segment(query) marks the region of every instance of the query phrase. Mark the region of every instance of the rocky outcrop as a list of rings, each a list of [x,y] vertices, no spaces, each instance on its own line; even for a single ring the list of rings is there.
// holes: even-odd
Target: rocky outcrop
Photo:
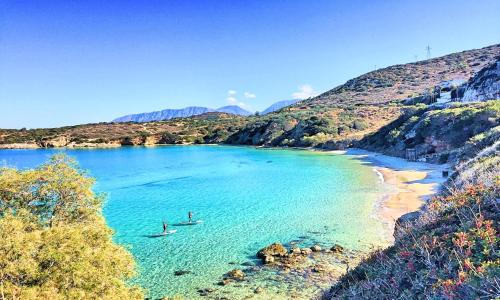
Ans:
[[[287,250],[282,244],[278,243],[274,243],[258,251],[257,256],[259,258],[261,258],[264,263],[271,263],[275,261],[274,257],[282,257],[286,256],[288,252]]]
[[[404,229],[409,227],[410,226],[411,226],[418,220],[421,215],[421,211],[414,211],[416,212],[411,212],[403,215],[396,220],[395,225],[393,236],[396,237],[401,234],[404,234]]]
[[[40,143],[41,147],[50,148],[61,147],[66,147],[64,146],[68,145],[69,141],[68,137],[64,136],[59,136],[54,138],[46,140],[42,140]]]
[[[467,84],[462,100],[464,102],[483,101],[496,99],[500,99],[500,57],[498,57],[497,61],[484,68],[480,71],[472,78],[471,78]]]

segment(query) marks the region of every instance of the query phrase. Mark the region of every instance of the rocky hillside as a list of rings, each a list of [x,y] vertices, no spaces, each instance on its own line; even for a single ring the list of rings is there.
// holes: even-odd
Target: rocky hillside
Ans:
[[[396,65],[370,72],[348,81],[344,84],[307,101],[304,106],[346,104],[350,105],[363,104],[378,104],[401,100],[424,93],[444,81],[455,80],[467,80],[474,74],[492,62],[500,53],[500,44],[484,47],[486,48],[465,51],[427,60],[401,65]]]
[[[500,57],[497,57],[496,61],[476,74],[468,83],[465,87],[465,89],[463,97],[463,101],[467,102],[472,101],[482,101],[492,99],[500,99]]]
[[[349,146],[352,140],[356,140],[390,122],[400,115],[401,108],[395,105],[388,105],[383,107],[377,106],[353,106],[344,108],[334,107],[327,110],[312,108],[308,110],[296,110],[292,107],[250,121],[240,130],[229,137],[226,142],[232,144],[275,146],[334,148],[343,148]]]
[[[444,163],[448,161],[456,161],[467,149],[467,143],[471,138],[475,137],[476,142],[487,136],[488,132],[500,127],[500,100],[467,104],[465,103],[453,103],[447,106],[428,106],[422,105],[403,108],[403,114],[396,120],[383,127],[375,133],[364,137],[354,146],[395,156],[405,157],[407,149],[415,149],[417,159],[437,163]]]
[[[375,132],[384,126],[398,119],[400,115],[406,112],[406,105],[423,104],[429,105],[444,104],[453,100],[461,100],[457,89],[462,88],[461,98],[466,90],[478,89],[481,94],[484,90],[479,82],[490,89],[484,98],[488,98],[490,94],[494,94],[496,89],[494,83],[498,84],[498,79],[495,75],[497,65],[496,60],[500,55],[500,44],[489,47],[457,53],[421,62],[393,66],[365,74],[349,81],[342,85],[314,98],[300,102],[279,111],[248,122],[244,128],[229,138],[227,143],[272,146],[284,146],[313,147],[335,149],[351,146],[368,134]],[[473,74],[477,75],[471,80]]]
[[[0,148],[27,148],[50,147],[115,147],[125,145],[183,144],[192,143],[220,143],[226,140],[228,136],[235,132],[248,121],[243,117],[221,113],[208,113],[188,118],[175,119],[166,121],[139,123],[132,122],[126,123],[107,123],[89,124],[56,128],[25,130],[8,130],[0,129]]]

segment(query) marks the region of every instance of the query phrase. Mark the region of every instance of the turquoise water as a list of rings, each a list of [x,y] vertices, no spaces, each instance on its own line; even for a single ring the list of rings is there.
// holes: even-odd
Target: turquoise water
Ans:
[[[0,164],[24,168],[36,166],[56,152],[63,151],[77,159],[81,166],[97,179],[96,190],[108,194],[104,210],[107,222],[116,231],[115,240],[130,248],[138,263],[139,275],[134,281],[149,290],[149,296],[154,298],[170,295],[183,295],[189,298],[195,297],[197,288],[213,287],[224,273],[242,263],[254,260],[256,252],[264,246],[276,241],[284,243],[299,239],[304,246],[316,243],[326,246],[337,243],[356,249],[364,249],[370,244],[379,244],[383,238],[383,224],[373,216],[373,207],[383,188],[372,168],[351,157],[333,154],[291,150],[258,149],[242,147],[208,146],[167,146],[163,147],[126,147],[114,149],[74,150],[0,150]],[[178,230],[174,235],[158,238],[149,238],[144,235],[162,232],[162,219],[171,224],[186,220],[188,211],[195,211],[195,219],[204,220],[203,224],[194,226],[172,227]],[[174,276],[175,270],[190,270],[191,274]]]

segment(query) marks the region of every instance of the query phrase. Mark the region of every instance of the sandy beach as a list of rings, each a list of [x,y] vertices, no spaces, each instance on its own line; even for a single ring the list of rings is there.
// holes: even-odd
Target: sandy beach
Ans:
[[[442,171],[449,170],[449,166],[445,164],[442,165],[430,164],[422,162],[411,162],[404,159],[358,149],[350,149],[346,151],[335,151],[339,153],[352,156],[373,167],[374,171],[378,173],[386,186],[387,191],[376,205],[375,210],[376,216],[388,225],[391,240],[395,222],[400,216],[410,212],[416,211],[434,194],[439,191],[440,186],[447,180],[442,175]]]

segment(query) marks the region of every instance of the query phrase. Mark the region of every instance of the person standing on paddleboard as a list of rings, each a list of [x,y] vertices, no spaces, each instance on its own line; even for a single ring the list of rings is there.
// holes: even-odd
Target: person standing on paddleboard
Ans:
[[[189,223],[192,223],[192,218],[193,214],[190,210],[188,213]]]
[[[166,234],[167,232],[168,225],[167,224],[164,220],[163,223],[163,233]]]

